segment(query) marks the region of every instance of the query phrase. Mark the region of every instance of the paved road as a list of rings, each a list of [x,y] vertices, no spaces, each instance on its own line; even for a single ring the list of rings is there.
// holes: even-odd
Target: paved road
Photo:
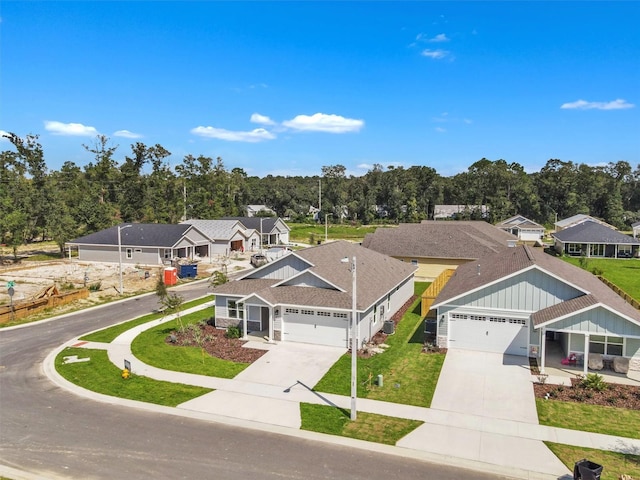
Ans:
[[[157,305],[157,297],[150,295],[14,330],[0,330],[0,464],[36,474],[43,479],[149,479],[211,478],[222,479],[312,479],[340,478],[372,480],[398,478],[489,480],[495,476],[436,465],[417,460],[255,430],[251,430],[94,402],[76,396],[53,385],[42,373],[42,361],[51,350],[73,337],[153,310]],[[180,292],[188,300],[207,293],[206,284],[192,284]]]

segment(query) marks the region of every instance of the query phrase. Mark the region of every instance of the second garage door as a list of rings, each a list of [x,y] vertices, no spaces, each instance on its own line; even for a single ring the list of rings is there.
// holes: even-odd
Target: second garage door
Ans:
[[[326,312],[318,312],[310,310],[286,309],[283,318],[284,341],[289,341],[347,348],[348,340],[348,318],[340,318]]]
[[[456,348],[524,356],[528,356],[528,325],[526,319],[521,319],[469,314],[451,314],[449,321],[449,344],[451,348]]]

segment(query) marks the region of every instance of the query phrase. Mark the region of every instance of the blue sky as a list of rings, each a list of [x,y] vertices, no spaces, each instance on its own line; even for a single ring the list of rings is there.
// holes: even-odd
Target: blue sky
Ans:
[[[241,167],[250,175],[320,175],[322,165],[344,164],[348,174],[362,175],[376,163],[386,166],[430,165],[445,177],[463,171],[482,157],[520,163],[530,172],[539,170],[551,158],[595,165],[624,160],[636,166],[640,159],[640,2],[209,2],[3,1],[0,12],[0,131],[40,135],[48,168],[57,170],[67,159],[82,167],[94,159],[81,145],[91,145],[97,134],[107,135],[118,148],[115,157],[119,162],[131,153],[131,143],[159,144],[172,152],[171,165],[179,164],[186,154],[222,157],[227,168]],[[0,149],[12,149],[5,140]]]

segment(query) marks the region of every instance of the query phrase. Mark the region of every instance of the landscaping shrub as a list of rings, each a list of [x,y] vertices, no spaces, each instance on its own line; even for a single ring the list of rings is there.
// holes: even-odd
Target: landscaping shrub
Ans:
[[[581,384],[584,388],[595,390],[599,392],[604,390],[607,388],[607,384],[604,382],[604,378],[601,375],[593,373],[589,373],[582,379]]]
[[[226,331],[225,337],[230,338],[238,338],[242,337],[243,334],[242,329],[240,326],[229,326]]]

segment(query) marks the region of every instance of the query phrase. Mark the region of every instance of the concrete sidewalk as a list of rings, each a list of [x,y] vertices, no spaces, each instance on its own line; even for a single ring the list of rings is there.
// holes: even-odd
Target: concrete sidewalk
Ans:
[[[515,478],[542,479],[571,479],[571,473],[542,442],[547,441],[603,450],[637,454],[640,449],[640,440],[542,426],[532,419],[530,413],[522,414],[522,410],[506,415],[500,412],[500,405],[513,401],[507,389],[499,398],[490,387],[485,397],[477,400],[479,407],[465,410],[465,405],[447,398],[452,396],[436,392],[431,409],[366,399],[357,399],[358,411],[403,418],[420,420],[426,423],[401,439],[390,453],[422,458],[484,471],[495,472]],[[315,392],[311,389],[326,367],[316,368],[310,380],[299,380],[297,376],[265,375],[265,367],[269,365],[268,355],[280,349],[284,344],[270,346],[255,374],[249,371],[251,366],[233,380],[163,370],[146,364],[133,357],[130,342],[143,331],[173,318],[169,316],[160,321],[156,320],[127,331],[108,344],[74,341],[64,345],[107,350],[110,361],[122,369],[127,358],[135,374],[166,381],[210,388],[215,391],[179,405],[175,411],[190,416],[210,416],[235,422],[244,421],[262,430],[272,428],[279,432],[308,438],[309,432],[300,431],[300,402],[325,404],[350,409],[350,397]],[[458,356],[453,354],[450,367],[444,368],[437,388],[461,374],[453,371]],[[323,440],[348,445],[350,440],[324,435]],[[283,369],[282,362],[276,361],[271,367]],[[55,376],[55,369],[51,365],[45,370]],[[140,404],[142,408],[155,409],[147,404]],[[48,362],[53,362],[55,355],[50,355]],[[468,363],[462,371],[470,369]],[[203,305],[193,310],[207,307]]]

